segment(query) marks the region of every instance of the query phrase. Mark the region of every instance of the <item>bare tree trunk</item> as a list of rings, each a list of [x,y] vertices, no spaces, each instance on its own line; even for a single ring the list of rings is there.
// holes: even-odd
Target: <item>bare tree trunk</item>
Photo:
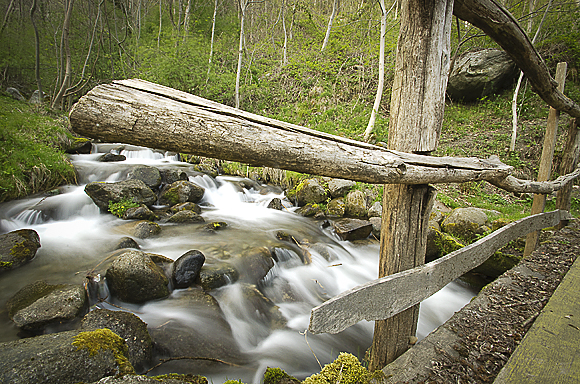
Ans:
[[[159,27],[157,41],[157,47],[159,50],[160,46],[160,40],[162,29],[162,0],[159,0]]]
[[[6,26],[10,16],[14,9],[14,0],[11,0],[11,1],[8,7],[1,27],[0,28],[0,36],[1,36]]]
[[[65,72],[63,80],[60,89],[58,93],[53,100],[51,108],[62,108],[62,104],[63,98],[65,92],[69,87],[72,74],[72,66],[70,49],[69,44],[69,29],[73,6],[74,0],[69,0],[68,5],[63,24],[63,39],[64,49],[66,57]]]
[[[190,13],[191,4],[191,0],[188,0],[186,7],[184,19],[184,41],[189,31]]]
[[[206,84],[208,83],[212,64],[213,52],[213,48],[215,36],[215,31],[216,17],[218,4],[218,0],[215,0],[214,6],[214,10],[212,20],[212,29],[211,36],[210,49],[208,67],[207,75],[206,80]]]
[[[510,151],[515,151],[515,147],[517,134],[517,123],[518,119],[517,110],[517,100],[519,91],[524,74],[525,73],[521,72],[520,73],[514,93],[512,101],[512,135],[510,145]],[[531,42],[532,46],[534,44],[539,34],[541,28],[544,22],[553,0],[550,0],[547,6],[542,19]],[[535,0],[530,0],[530,15],[535,4]],[[528,34],[531,30],[531,17],[528,26]]]
[[[30,16],[31,22],[33,26],[35,34],[35,74],[39,96],[39,102],[41,105],[44,101],[44,94],[42,88],[40,73],[40,43],[38,29],[34,20],[34,16],[36,9],[37,5],[37,1],[33,0],[33,2],[30,11]]]
[[[559,173],[562,175],[570,172],[576,168],[578,163],[580,152],[580,135],[578,131],[578,118],[570,120],[567,139],[563,153],[563,157],[559,169]],[[568,184],[559,191],[557,192],[556,209],[570,211],[571,205],[571,200],[572,184]],[[563,227],[566,223],[562,223],[556,227],[559,229]]]
[[[287,65],[288,61],[287,56],[287,51],[288,37],[285,20],[285,0],[282,0],[282,23],[284,36],[283,51],[283,57],[282,64],[283,66]]]
[[[396,0],[387,13],[384,0],[380,0],[379,4],[380,4],[382,14],[381,19],[380,44],[379,63],[379,77],[377,91],[371,115],[366,129],[364,133],[364,141],[368,141],[375,124],[377,114],[380,107],[384,85],[385,59],[384,57],[385,53],[385,44],[386,26],[387,16],[396,4]]]
[[[327,29],[323,43],[321,50],[322,53],[325,49],[328,43],[332,26],[337,13],[338,13],[338,0],[334,0],[333,2],[333,6]]]
[[[239,91],[242,66],[243,53],[244,33],[244,26],[246,10],[250,0],[240,0],[240,20],[241,18],[240,27],[240,35],[238,53],[238,59],[236,79],[235,88],[235,107],[239,109],[240,103],[240,96]]]
[[[443,118],[445,91],[449,69],[450,51],[450,41],[453,1],[425,2],[421,0],[406,0],[401,3],[401,18],[392,98],[388,145],[390,149],[407,152],[428,153],[436,149]],[[428,219],[435,194],[429,185],[385,185],[384,190],[379,277],[405,270],[424,263]],[[418,305],[388,319],[376,321],[369,365],[369,371],[380,369],[407,350],[410,343],[410,337],[415,336],[418,313]]]

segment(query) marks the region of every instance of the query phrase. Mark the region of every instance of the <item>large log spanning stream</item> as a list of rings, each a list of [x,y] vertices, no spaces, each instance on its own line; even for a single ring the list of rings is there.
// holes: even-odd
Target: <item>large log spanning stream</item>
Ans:
[[[141,80],[121,80],[96,87],[80,99],[69,114],[73,130],[77,133],[111,142],[121,142],[227,160],[300,172],[377,184],[418,184],[463,182],[475,180],[485,180],[511,191],[541,193],[549,193],[559,189],[568,179],[577,177],[577,173],[550,183],[539,183],[516,179],[510,175],[512,167],[502,163],[496,158],[485,159],[425,156],[388,150],[381,147],[320,132],[296,125],[253,114],[201,98],[187,93]]]

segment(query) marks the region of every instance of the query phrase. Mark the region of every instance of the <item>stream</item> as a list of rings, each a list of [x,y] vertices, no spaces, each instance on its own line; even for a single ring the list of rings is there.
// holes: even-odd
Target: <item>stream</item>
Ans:
[[[216,364],[202,372],[179,372],[201,374],[216,384],[229,379],[241,380],[246,383],[260,383],[266,367],[280,367],[300,380],[320,370],[317,360],[323,365],[335,359],[340,352],[349,352],[362,359],[372,340],[373,322],[362,322],[336,335],[320,335],[304,334],[309,324],[310,310],[336,294],[377,278],[379,249],[378,241],[356,244],[340,240],[330,227],[324,229],[321,222],[300,216],[279,188],[261,185],[249,179],[227,176],[212,177],[195,171],[191,164],[180,162],[174,154],[133,146],[125,145],[121,153],[127,160],[119,162],[99,162],[98,158],[120,144],[97,144],[90,155],[72,155],[71,159],[78,173],[78,185],[61,186],[58,193],[45,194],[0,204],[0,233],[26,228],[34,229],[40,235],[41,245],[33,262],[0,276],[0,342],[20,339],[19,330],[8,317],[5,308],[6,301],[24,286],[38,280],[53,284],[68,283],[83,283],[88,273],[106,258],[111,245],[124,236],[116,227],[126,222],[110,214],[102,213],[84,191],[84,185],[94,181],[124,181],[131,168],[140,164],[164,168],[178,168],[187,173],[189,180],[205,189],[205,194],[200,204],[205,222],[227,222],[227,229],[210,236],[201,231],[194,231],[188,226],[161,224],[163,230],[159,236],[136,240],[142,251],[162,255],[174,260],[190,250],[199,250],[209,259],[221,259],[225,253],[232,254],[254,247],[267,247],[275,250],[277,256],[273,267],[258,285],[259,291],[277,306],[286,323],[283,327],[270,327],[245,300],[240,282],[235,282],[209,292],[219,303],[239,349],[247,359],[242,368]],[[194,309],[174,304],[184,290],[174,290],[169,298],[138,305],[115,302],[97,304],[102,308],[119,310],[118,305],[135,313],[152,329],[177,318],[209,336],[215,332],[214,324]],[[421,304],[417,337],[421,339],[470,301],[477,292],[460,282],[453,282]],[[312,262],[304,265],[299,255],[276,237],[281,230],[308,244]],[[282,211],[266,208],[272,198],[280,198],[286,208]],[[169,368],[160,367],[151,374],[159,374],[181,368],[177,363]],[[293,299],[287,300],[289,292]]]

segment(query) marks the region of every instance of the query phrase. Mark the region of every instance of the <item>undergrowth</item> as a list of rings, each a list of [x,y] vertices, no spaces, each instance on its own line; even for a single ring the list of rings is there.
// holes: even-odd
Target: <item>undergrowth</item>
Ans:
[[[64,126],[66,119],[62,116],[51,114],[41,107],[18,101],[0,95],[0,161],[2,165],[0,171],[0,202],[51,189],[63,184],[75,182],[75,174],[73,166],[60,148],[62,144],[72,139]]]

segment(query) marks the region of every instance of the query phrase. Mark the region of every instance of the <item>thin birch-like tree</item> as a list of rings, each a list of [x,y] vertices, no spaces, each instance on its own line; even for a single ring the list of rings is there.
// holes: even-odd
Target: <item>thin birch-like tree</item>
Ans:
[[[216,19],[218,4],[218,0],[215,0],[214,5],[214,10],[212,20],[212,29],[211,33],[210,50],[208,64],[208,68],[206,80],[206,85],[209,81],[209,78],[212,65],[213,51],[214,42],[215,36],[215,29]]]
[[[329,40],[330,34],[334,20],[338,12],[338,9],[339,5],[338,0],[334,0],[333,3],[332,13],[331,14],[324,39],[321,50],[322,53],[325,49],[327,45]]]
[[[34,17],[36,11],[37,5],[37,0],[33,0],[33,2],[30,11],[30,17],[33,27],[35,35],[35,76],[37,84],[39,95],[39,102],[41,105],[44,100],[44,94],[42,88],[40,73],[40,42],[38,28],[35,22]]]
[[[64,53],[66,57],[65,70],[64,77],[61,84],[59,91],[56,96],[55,96],[51,105],[51,108],[62,108],[62,103],[65,92],[70,86],[70,82],[72,75],[72,62],[69,43],[69,33],[70,21],[72,14],[74,0],[69,0],[63,23],[63,27],[62,38],[64,49]]]

